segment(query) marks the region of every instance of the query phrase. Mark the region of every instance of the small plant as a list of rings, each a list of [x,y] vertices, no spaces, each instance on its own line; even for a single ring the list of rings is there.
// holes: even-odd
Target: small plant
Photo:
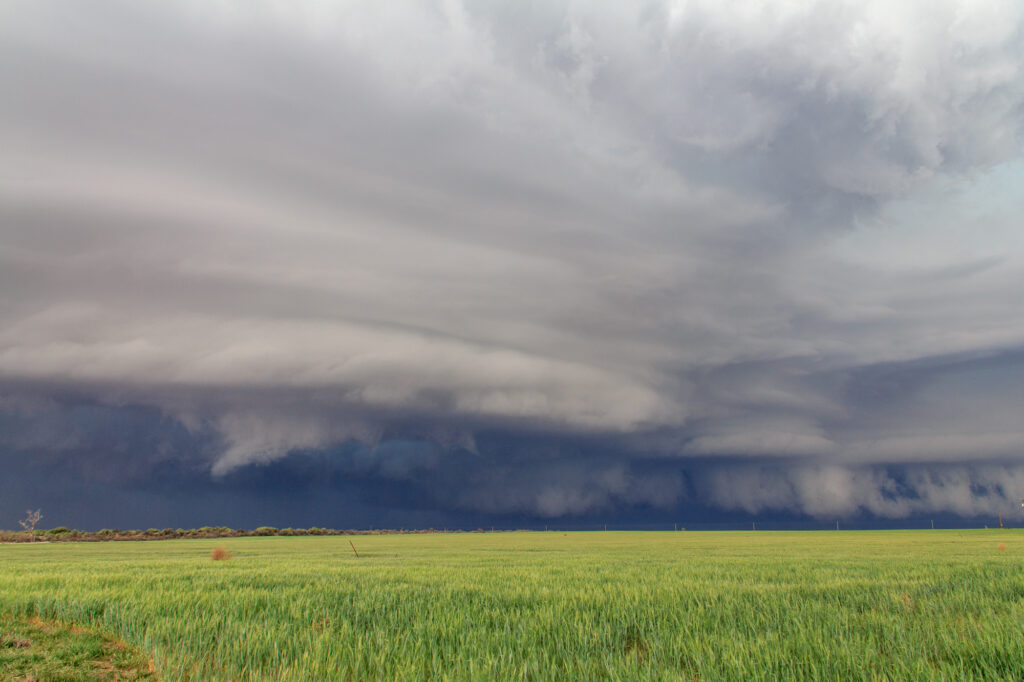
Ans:
[[[222,561],[231,559],[231,555],[225,548],[221,546],[217,546],[212,549],[211,554],[211,560],[216,561]]]

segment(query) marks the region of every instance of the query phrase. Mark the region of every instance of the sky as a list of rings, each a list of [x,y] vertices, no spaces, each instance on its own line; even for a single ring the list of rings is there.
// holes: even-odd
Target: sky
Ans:
[[[179,2],[0,0],[0,527],[13,527],[25,508],[43,507],[44,526],[104,527],[199,526],[459,527],[677,523],[812,523],[909,524],[936,517],[951,523],[1020,515],[1024,470],[1024,4],[941,0],[518,2],[492,0],[387,3],[184,0]]]

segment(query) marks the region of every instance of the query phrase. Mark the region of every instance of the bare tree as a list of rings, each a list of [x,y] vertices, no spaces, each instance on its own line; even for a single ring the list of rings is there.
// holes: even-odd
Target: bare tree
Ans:
[[[36,526],[42,518],[41,509],[35,510],[27,510],[25,519],[18,522],[22,528],[30,534],[30,539],[34,541]]]

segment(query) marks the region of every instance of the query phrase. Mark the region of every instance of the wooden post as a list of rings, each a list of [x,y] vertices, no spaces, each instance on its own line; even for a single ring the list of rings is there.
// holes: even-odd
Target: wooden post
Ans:
[[[356,558],[359,558],[358,552],[357,552],[355,547],[351,540],[349,540],[350,546],[352,547],[353,551],[355,554]]]

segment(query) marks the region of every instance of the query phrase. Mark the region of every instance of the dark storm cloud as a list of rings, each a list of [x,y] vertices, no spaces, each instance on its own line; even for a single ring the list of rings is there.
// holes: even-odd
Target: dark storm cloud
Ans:
[[[902,515],[935,510],[979,514],[1015,498],[1021,463],[1024,243],[1016,234],[1024,109],[1024,11],[1015,3],[649,3],[637,5],[454,3],[376,4],[95,3],[11,2],[0,9],[0,145],[0,330],[1,448],[100,471],[109,456],[141,482],[161,461],[223,478],[300,453],[362,453],[373,465],[338,464],[348,477],[413,485],[424,508],[556,516],[614,508],[698,503],[733,508]],[[496,433],[519,446],[508,450],[483,436]]]

